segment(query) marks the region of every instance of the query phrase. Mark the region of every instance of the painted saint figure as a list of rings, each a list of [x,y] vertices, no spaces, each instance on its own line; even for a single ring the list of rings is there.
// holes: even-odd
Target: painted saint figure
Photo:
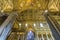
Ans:
[[[27,35],[27,40],[34,40],[34,33],[31,31],[29,31]]]

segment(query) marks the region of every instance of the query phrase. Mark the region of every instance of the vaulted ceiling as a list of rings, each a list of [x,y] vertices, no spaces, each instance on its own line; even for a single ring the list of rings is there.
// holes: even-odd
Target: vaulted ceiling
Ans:
[[[17,20],[20,21],[30,21],[28,20],[37,21],[37,20],[40,21],[46,21],[43,19],[45,18],[40,15],[42,15],[44,10],[48,10],[52,12],[59,12],[60,10],[60,0],[0,0],[0,12],[5,12],[3,11],[8,12],[18,12],[18,15]],[[23,14],[20,14],[21,13]]]

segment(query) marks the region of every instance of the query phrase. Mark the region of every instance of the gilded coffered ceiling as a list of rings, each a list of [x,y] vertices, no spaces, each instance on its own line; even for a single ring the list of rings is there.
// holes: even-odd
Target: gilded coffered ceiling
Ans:
[[[59,11],[60,9],[60,0],[0,0],[0,11],[22,11],[28,9],[35,9],[46,10],[46,9],[50,11]]]

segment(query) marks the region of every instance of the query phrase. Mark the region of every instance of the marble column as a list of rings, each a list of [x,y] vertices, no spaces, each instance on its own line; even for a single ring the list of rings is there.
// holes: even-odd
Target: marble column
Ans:
[[[49,40],[48,34],[46,33],[47,40]]]
[[[44,40],[43,34],[41,34],[42,36],[42,40]]]
[[[50,40],[55,40],[51,32],[50,34],[52,39]]]

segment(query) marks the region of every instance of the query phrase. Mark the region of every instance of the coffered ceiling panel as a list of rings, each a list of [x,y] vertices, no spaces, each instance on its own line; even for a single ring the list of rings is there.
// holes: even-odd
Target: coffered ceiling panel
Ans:
[[[13,4],[12,0],[0,0],[0,11],[3,11],[1,12],[5,11],[9,11],[13,9]]]
[[[31,10],[26,10],[22,12],[20,12],[22,13],[18,15],[17,20],[20,21],[41,21],[39,20],[44,21],[45,21],[45,19],[42,15],[43,11],[41,10],[35,10],[29,9]]]
[[[51,11],[59,11],[59,0],[50,0],[49,2],[48,9]]]

